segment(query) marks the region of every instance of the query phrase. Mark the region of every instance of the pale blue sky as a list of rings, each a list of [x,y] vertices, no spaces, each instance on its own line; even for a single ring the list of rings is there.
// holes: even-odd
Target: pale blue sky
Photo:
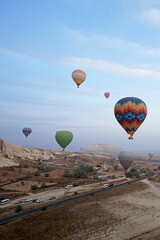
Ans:
[[[14,144],[25,145],[56,150],[61,150],[55,140],[55,134],[57,130],[70,130],[75,137],[67,149],[77,151],[95,143],[118,144],[123,150],[142,151],[159,151],[160,121],[159,107],[160,97],[160,1],[155,0],[35,0],[0,0],[0,117],[1,121],[0,128],[0,137],[6,141]],[[128,140],[128,135],[117,122],[114,116],[114,106],[119,99],[130,96],[142,99],[148,107],[148,114],[145,121],[135,133],[133,142]],[[81,69],[85,71],[87,76],[86,80],[78,90],[70,75],[74,69]],[[26,140],[21,131],[23,127],[30,127],[34,131]],[[105,100],[104,91],[110,92],[110,97]]]

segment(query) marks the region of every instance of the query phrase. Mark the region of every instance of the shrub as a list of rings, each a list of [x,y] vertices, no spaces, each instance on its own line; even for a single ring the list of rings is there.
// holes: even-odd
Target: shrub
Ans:
[[[29,172],[26,173],[26,178],[30,178],[31,177],[31,173]]]
[[[87,178],[88,176],[87,177],[87,172],[86,171],[79,168],[79,169],[74,170],[74,172],[73,177],[76,178]]]
[[[66,169],[64,172],[63,176],[66,177],[72,178],[70,177],[72,177],[72,173],[71,175],[69,169]]]
[[[18,205],[15,210],[16,214],[17,213],[23,210],[23,209],[21,205]]]
[[[133,172],[133,173],[137,171],[135,170],[137,169],[133,168],[129,171],[132,172]]]
[[[132,176],[133,175],[129,172],[126,172],[125,174],[127,178],[131,178]]]
[[[40,173],[39,172],[35,172],[34,175],[35,176],[40,176]]]
[[[118,168],[118,165],[115,165],[114,168],[115,172]]]
[[[77,183],[73,183],[73,187],[76,187],[80,185]]]
[[[94,172],[94,168],[91,166],[85,165],[87,166],[81,165],[79,169],[81,169],[87,172]]]
[[[148,177],[148,180],[152,180],[154,179],[150,177],[149,179]]]
[[[9,174],[6,172],[5,172],[1,175],[4,177],[5,177]]]
[[[49,177],[49,174],[47,173],[45,173],[45,177]]]
[[[37,185],[31,185],[31,190],[36,190],[38,188]]]
[[[77,195],[78,193],[79,192],[74,192],[74,195]]]
[[[47,210],[47,206],[45,205],[43,205],[41,209],[43,211]]]
[[[46,185],[43,181],[41,187],[41,188],[45,188],[46,186]]]
[[[29,168],[28,164],[24,164],[24,168]]]
[[[26,184],[22,181],[21,184],[23,186]]]

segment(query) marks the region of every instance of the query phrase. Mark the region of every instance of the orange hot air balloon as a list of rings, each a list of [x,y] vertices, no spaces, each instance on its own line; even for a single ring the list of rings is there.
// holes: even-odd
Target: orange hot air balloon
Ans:
[[[86,73],[84,71],[80,70],[76,70],[72,72],[72,77],[75,83],[77,84],[77,88],[79,88],[80,85],[85,81],[86,77]]]
[[[110,93],[109,92],[105,92],[104,95],[107,99],[110,95]]]

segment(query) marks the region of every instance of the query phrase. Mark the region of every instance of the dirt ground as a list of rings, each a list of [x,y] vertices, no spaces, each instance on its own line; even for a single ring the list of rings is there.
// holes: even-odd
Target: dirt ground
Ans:
[[[28,216],[1,226],[0,227],[0,232],[2,239],[7,240],[11,238],[15,240],[24,240],[26,239],[43,240],[92,240],[159,240],[160,232],[160,184],[152,181],[144,180],[142,182],[136,183],[103,192],[103,193],[79,200],[51,209]]]

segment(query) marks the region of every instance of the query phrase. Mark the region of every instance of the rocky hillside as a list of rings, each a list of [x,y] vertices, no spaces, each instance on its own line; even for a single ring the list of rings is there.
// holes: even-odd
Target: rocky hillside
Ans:
[[[9,166],[18,165],[21,159],[22,160],[28,160],[32,161],[37,160],[53,160],[55,159],[55,155],[52,151],[48,150],[43,150],[31,147],[26,147],[18,145],[13,145],[6,142],[1,139],[0,140],[0,167],[5,166]]]
[[[114,157],[118,156],[118,155],[122,150],[119,146],[110,144],[95,144],[93,145],[87,149],[81,149],[81,152],[86,153],[92,153],[103,154],[111,156],[116,156]]]
[[[108,152],[107,153],[107,149],[101,148],[101,152],[106,154],[97,154],[96,151],[76,152],[77,153],[69,152],[55,152],[51,150],[44,150],[31,147],[26,147],[18,145],[13,145],[4,141],[0,138],[0,167],[7,166],[15,166],[23,163],[27,161],[29,163],[39,162],[37,161],[50,163],[58,166],[63,165],[71,166],[85,164],[90,164],[91,163],[96,165],[97,161],[100,163],[105,162],[109,162],[111,158],[112,154],[116,152],[115,148],[112,147],[112,152],[110,147],[109,149],[108,147]],[[95,148],[92,149],[95,150]],[[112,146],[114,145],[109,145]]]

